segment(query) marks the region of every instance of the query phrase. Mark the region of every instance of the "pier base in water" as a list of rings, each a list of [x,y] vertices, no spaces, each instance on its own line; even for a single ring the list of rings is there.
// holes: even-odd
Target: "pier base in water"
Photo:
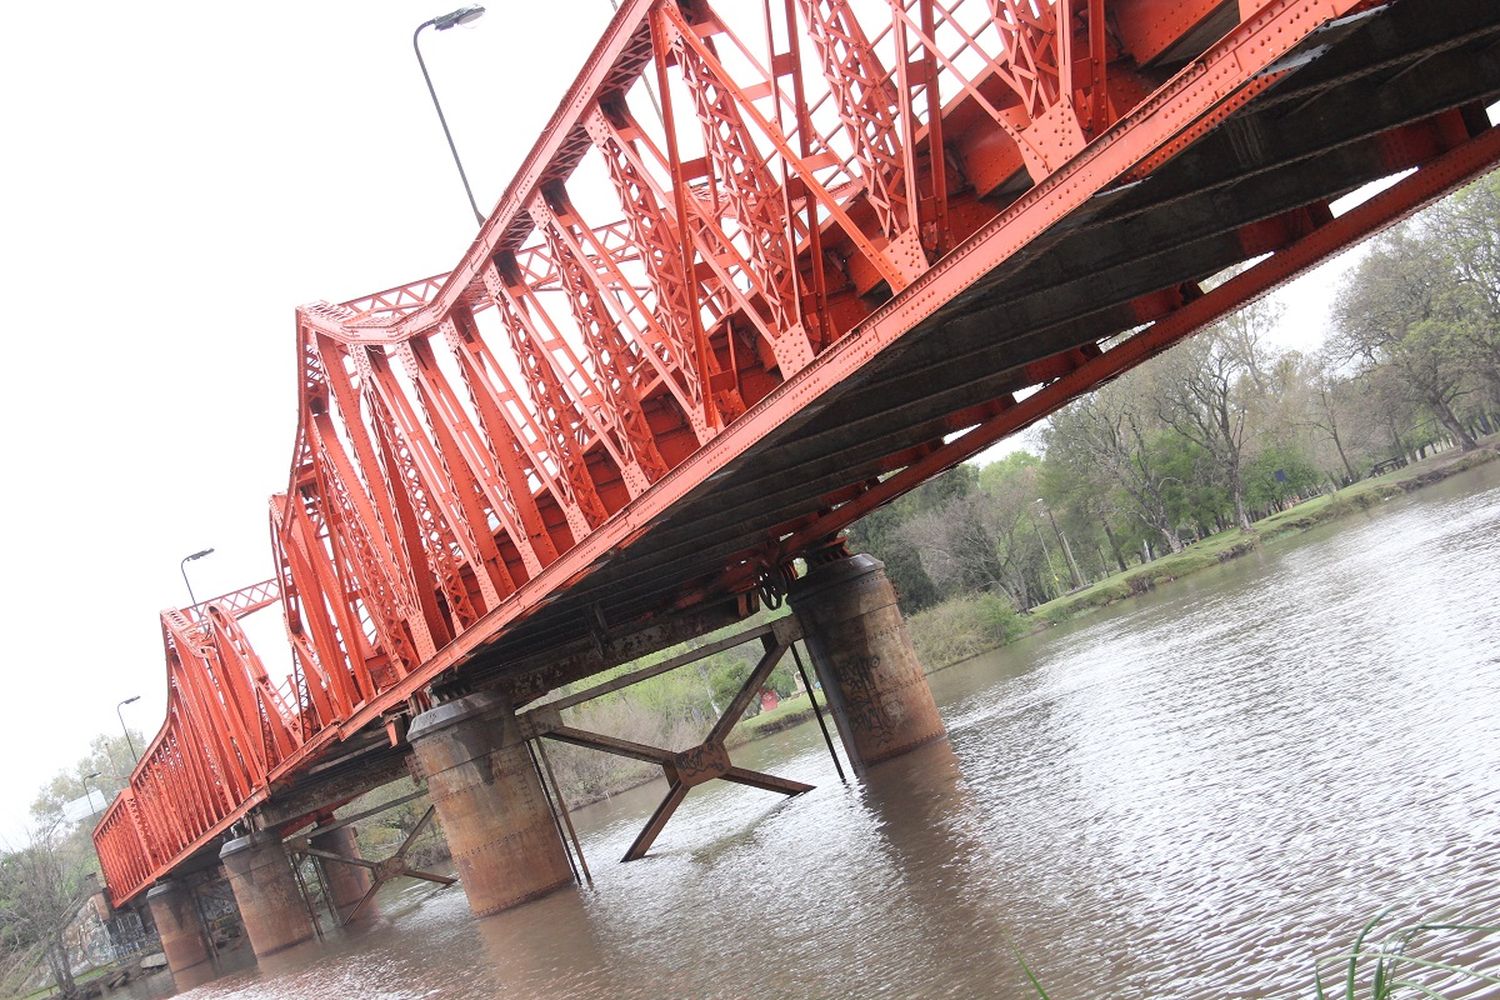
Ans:
[[[894,591],[879,560],[863,554],[813,564],[807,576],[792,585],[788,598],[803,627],[804,637],[847,754],[858,769],[906,752],[946,734],[924,672],[918,660]]]
[[[146,897],[151,916],[156,928],[169,969],[176,977],[195,969],[194,974],[210,967],[212,960],[212,950],[191,886],[176,880],[164,880],[150,890]]]
[[[220,855],[252,949],[257,958],[265,958],[312,939],[315,932],[306,902],[280,837],[268,831],[258,831],[225,844]]]
[[[474,913],[483,917],[552,892],[574,880],[567,855],[509,701],[499,693],[484,691],[437,706],[414,719],[407,733],[450,847],[457,872]]]

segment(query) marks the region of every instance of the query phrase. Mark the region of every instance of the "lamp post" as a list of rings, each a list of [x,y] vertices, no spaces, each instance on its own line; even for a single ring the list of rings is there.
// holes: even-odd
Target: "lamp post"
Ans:
[[[139,758],[136,752],[127,727],[124,722],[122,712],[123,706],[127,705],[139,700],[140,695],[136,695],[117,703],[117,717],[119,721],[134,763],[139,764]]]
[[[485,13],[485,7],[476,4],[463,7],[423,22],[413,32],[413,47],[421,70],[476,220],[482,226],[486,220],[477,205],[451,133],[420,50],[419,39],[421,31],[430,26],[439,31],[444,31],[456,26],[472,23]]]
[[[187,562],[191,561],[195,561],[213,553],[216,549],[208,548],[185,556],[180,562],[180,570],[186,587],[190,597],[190,607],[196,606],[197,602],[187,575],[185,567]]]
[[[82,783],[85,790],[87,801],[91,811],[91,819],[97,817],[97,810],[94,809],[92,801],[92,793],[88,784],[89,779],[98,777],[101,772],[94,772],[88,775],[82,777]]]

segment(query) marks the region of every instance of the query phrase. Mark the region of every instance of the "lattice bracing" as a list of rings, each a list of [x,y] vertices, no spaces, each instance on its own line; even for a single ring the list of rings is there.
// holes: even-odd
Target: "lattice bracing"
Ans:
[[[1500,9],[1489,0],[778,0],[757,4],[680,0],[626,0],[467,252],[449,271],[341,304],[308,304],[297,312],[299,413],[287,483],[270,505],[275,580],[162,618],[169,684],[168,720],[94,838],[115,901],[130,899],[343,744],[411,713],[438,683],[506,682],[525,695],[570,678],[517,673],[553,648],[597,647],[611,630],[775,594],[798,559],[871,510],[1493,165],[1500,147],[1482,109],[1500,93]],[[272,603],[284,614],[294,674],[274,682],[237,622]],[[1336,218],[1329,204],[1363,183],[1405,170],[1415,172],[1358,210]],[[1203,280],[1224,268],[1261,259],[1238,278],[1205,294]]]

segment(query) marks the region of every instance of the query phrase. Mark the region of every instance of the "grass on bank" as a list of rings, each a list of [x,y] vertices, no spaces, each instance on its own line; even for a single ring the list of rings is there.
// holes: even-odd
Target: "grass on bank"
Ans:
[[[119,966],[114,964],[104,966],[96,966],[74,976],[75,987],[82,987],[115,971]],[[20,1000],[48,1000],[48,998],[60,997],[61,993],[55,984],[48,984],[21,996]]]
[[[1493,444],[1454,458],[1451,452],[1309,500],[1255,522],[1250,533],[1238,529],[1222,532],[1186,546],[1184,550],[1112,575],[1082,589],[1037,606],[1026,616],[1020,615],[1004,600],[991,594],[959,596],[907,617],[919,660],[931,671],[1010,643],[1020,637],[1155,589],[1161,585],[1242,556],[1269,542],[1295,535],[1353,512],[1371,509],[1391,499],[1500,458],[1500,450]]]
[[[776,708],[769,711],[762,711],[753,717],[741,720],[732,731],[728,742],[732,746],[776,731],[811,717],[812,707],[805,691],[799,691],[781,700]],[[820,697],[819,707],[826,707]]]

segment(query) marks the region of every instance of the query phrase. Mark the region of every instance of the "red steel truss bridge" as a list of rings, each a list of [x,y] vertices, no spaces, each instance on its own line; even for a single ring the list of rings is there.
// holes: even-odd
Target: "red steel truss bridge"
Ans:
[[[299,418],[287,485],[269,504],[275,575],[267,583],[161,616],[170,690],[166,722],[94,835],[115,904],[208,853],[254,807],[295,825],[313,782],[355,788],[402,757],[405,721],[440,693],[505,682],[520,703],[613,664],[737,620],[783,593],[798,560],[868,512],[1487,170],[1500,159],[1500,136],[1484,110],[1500,95],[1500,2],[1480,0],[631,0],[624,2],[482,229],[451,271],[341,304],[315,303],[298,310]],[[243,615],[279,604],[293,656],[291,676],[273,681],[239,625]],[[1341,215],[1330,204],[1372,181],[1399,174],[1399,182]],[[1207,289],[1204,280],[1241,263],[1234,278]]]

